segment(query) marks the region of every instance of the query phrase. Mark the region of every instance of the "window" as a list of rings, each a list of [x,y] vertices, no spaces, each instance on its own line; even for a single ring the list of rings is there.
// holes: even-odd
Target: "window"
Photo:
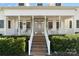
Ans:
[[[10,30],[11,26],[11,21],[9,19],[8,23],[8,27]]]
[[[24,24],[21,22],[20,23],[20,29],[24,28],[23,27],[22,25]]]
[[[27,28],[31,28],[31,23],[29,22],[27,22],[26,25]]]
[[[0,28],[4,28],[4,20],[0,20]]]
[[[56,28],[59,29],[59,22],[56,22]]]
[[[37,3],[37,6],[43,6],[43,4],[41,3]]]
[[[20,3],[17,5],[21,6],[24,6],[24,3]]]
[[[61,3],[56,3],[56,6],[61,6]]]
[[[48,28],[50,29],[54,28],[53,27],[52,23],[54,22],[48,22]]]
[[[77,20],[76,23],[76,27],[79,28],[79,20]]]
[[[72,28],[72,21],[70,21],[69,24],[69,28]]]

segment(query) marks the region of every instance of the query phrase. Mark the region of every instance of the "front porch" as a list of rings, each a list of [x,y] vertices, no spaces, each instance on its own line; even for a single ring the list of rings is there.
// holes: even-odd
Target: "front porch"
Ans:
[[[28,42],[29,50],[28,48],[29,51],[28,52],[30,56],[32,53],[32,52],[35,53],[35,51],[36,50],[39,49],[40,52],[40,50],[39,47],[32,47],[37,45],[38,41],[37,43],[36,40],[44,40],[46,40],[42,42],[40,41],[39,42],[41,44],[38,44],[39,45],[41,45],[41,47],[45,50],[43,51],[47,51],[46,54],[50,55],[50,42],[48,36],[48,35],[57,34],[70,34],[75,33],[74,30],[74,24],[73,26],[74,22],[73,16],[6,16],[6,19],[5,32],[6,35],[26,35],[30,36],[30,40]],[[39,36],[35,36],[39,33],[41,33],[41,35]],[[44,47],[42,47],[43,44],[45,46],[46,44],[46,48]],[[36,52],[36,54],[38,53],[39,56],[39,54],[40,53]],[[46,42],[45,43],[45,44],[42,43]],[[34,50],[32,49],[36,49]],[[34,55],[36,55],[34,54],[32,54]]]
[[[56,34],[74,34],[75,33],[74,30],[74,24],[75,26],[74,21],[74,17],[72,16],[47,16],[47,30],[49,35]]]
[[[5,31],[5,35],[31,35],[31,26],[32,28],[31,24],[32,20],[31,21],[31,16],[6,16],[6,23],[5,27],[6,25]]]
[[[5,25],[5,35],[29,35],[30,36],[33,29],[34,33],[40,32],[44,33],[45,29],[46,29],[46,30],[48,34],[48,35],[57,34],[71,34],[75,33],[74,30],[74,17],[72,16],[6,16]]]

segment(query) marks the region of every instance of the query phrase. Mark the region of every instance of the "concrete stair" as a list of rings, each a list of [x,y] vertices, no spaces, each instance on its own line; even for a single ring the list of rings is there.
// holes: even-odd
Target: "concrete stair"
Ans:
[[[47,55],[47,50],[45,38],[43,34],[42,33],[39,33],[35,34],[35,35],[33,39],[32,46],[31,55],[38,56],[43,56]]]

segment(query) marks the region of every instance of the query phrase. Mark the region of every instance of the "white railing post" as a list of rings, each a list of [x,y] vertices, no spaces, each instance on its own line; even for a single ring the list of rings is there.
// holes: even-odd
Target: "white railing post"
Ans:
[[[29,55],[31,55],[31,51],[32,41],[33,37],[33,33],[32,31],[30,38],[28,45],[29,49],[29,52],[28,50]]]
[[[44,31],[46,42],[48,51],[48,55],[50,55],[50,41],[48,37],[46,25],[47,21],[46,23],[46,17],[45,15],[45,20]]]
[[[32,15],[32,28],[31,33],[32,31],[30,38],[29,42],[28,40],[28,47],[29,47],[28,51],[29,49],[28,54],[31,55],[31,50],[33,37],[34,35],[34,31],[33,33],[34,29],[33,31],[34,27],[34,17]]]

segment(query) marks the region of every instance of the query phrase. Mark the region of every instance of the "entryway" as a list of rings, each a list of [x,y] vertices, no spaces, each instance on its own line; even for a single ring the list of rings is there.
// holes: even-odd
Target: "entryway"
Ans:
[[[34,32],[37,33],[44,33],[44,22],[35,22]]]
[[[45,21],[44,17],[40,16],[35,16],[34,21],[34,30],[35,34],[38,33],[44,33],[44,19]]]
[[[47,55],[48,51],[47,53],[47,49],[46,42],[44,32],[44,23],[45,25],[44,21],[45,21],[44,17],[39,17],[41,16],[36,17],[35,15],[34,22],[34,34],[33,38],[31,51],[31,55],[36,55],[34,56],[39,55],[37,56],[41,55],[39,56],[46,55]]]

